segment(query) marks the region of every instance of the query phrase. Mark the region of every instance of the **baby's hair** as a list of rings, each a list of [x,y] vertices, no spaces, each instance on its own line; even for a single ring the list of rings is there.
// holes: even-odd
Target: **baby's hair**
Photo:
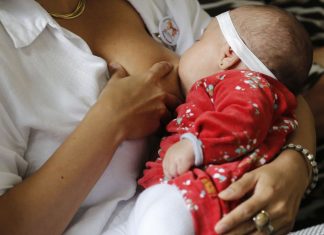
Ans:
[[[237,31],[242,39],[253,53],[265,64],[278,79],[282,82],[295,94],[299,94],[307,83],[308,74],[312,63],[312,46],[308,34],[304,28],[293,15],[277,7],[271,6],[244,6],[231,11],[231,17]]]

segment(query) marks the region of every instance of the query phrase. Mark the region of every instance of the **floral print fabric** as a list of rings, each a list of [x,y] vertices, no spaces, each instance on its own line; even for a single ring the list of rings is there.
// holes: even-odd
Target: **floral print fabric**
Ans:
[[[285,86],[278,81],[263,74],[246,70],[229,70],[201,79],[194,84],[188,94],[185,103],[177,107],[177,117],[168,124],[167,129],[170,135],[162,139],[159,152],[156,161],[146,163],[147,168],[144,172],[144,176],[138,182],[145,188],[158,183],[167,183],[176,185],[182,193],[194,220],[196,234],[215,234],[214,227],[218,220],[236,206],[239,202],[228,203],[219,199],[216,195],[245,173],[270,161],[277,155],[284,144],[288,135],[298,126],[293,113],[296,107],[296,98]],[[196,166],[188,172],[173,179],[168,180],[163,177],[162,160],[168,148],[179,140],[181,135],[188,132],[194,134],[202,144],[203,160],[203,166]]]

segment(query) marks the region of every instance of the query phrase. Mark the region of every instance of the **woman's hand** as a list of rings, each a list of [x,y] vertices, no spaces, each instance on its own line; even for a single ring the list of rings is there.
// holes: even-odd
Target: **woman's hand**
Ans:
[[[298,152],[290,150],[285,150],[272,162],[248,173],[221,193],[218,196],[224,200],[230,201],[248,197],[244,202],[224,217],[215,227],[218,233],[230,235],[258,234],[252,218],[263,209],[268,212],[276,235],[286,234],[292,229],[299,206],[305,190],[309,183],[309,170],[303,158]],[[314,153],[315,151],[315,134],[313,118],[307,104],[300,95],[298,98],[298,106],[296,110],[296,115],[299,122],[299,127],[290,138],[290,142],[300,144]]]
[[[224,217],[216,226],[217,232],[221,234],[231,235],[257,234],[255,225],[252,219],[256,214],[263,210],[267,211],[270,215],[271,223],[275,230],[275,234],[287,234],[292,228],[294,224],[294,220],[297,213],[303,195],[308,182],[307,169],[304,160],[297,152],[291,151],[286,151],[273,162],[257,169],[244,175],[241,179],[234,183],[221,193],[220,192],[219,197],[226,201],[236,200],[252,193],[252,196],[242,203],[236,208]],[[287,170],[288,166],[291,169]]]
[[[110,114],[115,114],[105,118],[114,118],[119,127],[124,139],[131,139],[144,137],[154,132],[160,125],[160,119],[171,117],[169,111],[175,108],[180,102],[176,96],[166,92],[161,84],[162,81],[167,74],[171,71],[173,67],[170,63],[164,62],[160,62],[153,65],[148,71],[143,74],[128,76],[125,70],[118,64],[111,64],[110,66],[111,78],[102,92],[96,105],[101,108],[97,109],[103,111],[107,110]]]

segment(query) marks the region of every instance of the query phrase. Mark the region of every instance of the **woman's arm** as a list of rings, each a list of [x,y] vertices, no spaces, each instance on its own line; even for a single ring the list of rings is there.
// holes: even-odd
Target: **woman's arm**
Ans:
[[[169,63],[157,63],[151,69],[140,76],[126,76],[126,72],[120,68],[114,68],[115,72],[96,103],[79,125],[42,167],[31,176],[14,187],[0,197],[0,233],[13,235],[18,234],[62,234],[75,213],[110,161],[118,145],[125,139],[143,137],[157,129],[160,123],[160,119],[167,111],[165,103],[171,105],[176,98],[163,91],[159,85],[159,80],[171,71],[172,67]]]
[[[285,150],[272,162],[251,172],[247,173],[239,180],[230,186],[219,195],[223,200],[235,200],[241,198],[246,195],[252,194],[248,199],[227,215],[217,224],[216,229],[219,234],[250,234],[256,231],[255,226],[251,218],[262,210],[266,210],[269,214],[276,234],[286,234],[292,229],[294,222],[301,200],[310,181],[309,170],[302,156],[297,152],[290,150]],[[313,117],[307,104],[300,95],[298,98],[298,106],[296,112],[297,119],[299,120],[299,127],[288,142],[297,143],[308,149],[313,153],[315,152],[315,133]]]
[[[305,92],[304,96],[310,107],[314,115],[317,134],[317,139],[319,140],[323,140],[324,138],[324,111],[323,107],[324,99],[324,95],[323,91],[324,87],[324,73],[319,70],[318,73],[319,79],[315,85],[311,88]],[[321,48],[316,48],[314,51],[313,61],[324,69],[324,47],[319,47]]]

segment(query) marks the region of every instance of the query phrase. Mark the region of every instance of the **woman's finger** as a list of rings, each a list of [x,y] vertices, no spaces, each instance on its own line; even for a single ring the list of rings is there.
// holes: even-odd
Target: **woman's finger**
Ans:
[[[238,226],[234,228],[229,232],[224,235],[228,235],[244,234],[255,235],[262,235],[277,234],[278,228],[279,228],[280,220],[277,214],[275,220],[274,217],[270,210],[266,209],[265,211],[268,213],[270,222],[269,225],[272,227],[267,229],[271,229],[271,232],[265,228],[264,231],[258,231],[253,218],[258,214],[259,213],[257,213],[248,220],[242,223]]]
[[[268,164],[249,173],[246,176],[234,183],[233,194],[221,195],[223,199],[229,200],[238,199],[243,200],[243,196],[248,192],[250,192],[254,195],[247,200],[242,202],[239,206],[227,214],[216,226],[218,233],[222,234],[226,233],[230,234],[237,231],[244,230],[248,223],[251,223],[253,217],[262,210],[266,210],[270,216],[272,225],[275,231],[274,234],[279,235],[284,233],[287,234],[291,230],[299,206],[304,185],[303,182],[297,183],[295,176],[288,174],[281,168],[281,164],[277,165],[277,163],[281,163],[287,159],[283,157],[275,160],[275,164]],[[249,183],[253,183],[253,191],[250,187]],[[259,234],[261,233],[254,232],[251,234]],[[293,170],[294,165],[291,165]],[[239,184],[235,186],[236,182]],[[253,177],[249,175],[251,173]]]
[[[161,61],[163,62],[160,62],[153,64],[151,68],[146,72],[147,77],[150,79],[156,79],[158,80],[164,77],[173,69],[173,65],[170,63],[165,61]]]
[[[252,187],[254,189],[254,194],[250,198],[243,202],[220,220],[216,226],[216,231],[219,233],[223,233],[231,230],[238,225],[250,220],[258,213],[262,210],[264,210],[271,201],[274,195],[274,191],[270,185],[271,184],[265,184],[265,181],[260,181],[258,185],[254,187],[255,183],[254,177],[247,174],[241,178],[243,183],[237,184],[235,187],[236,193],[240,194],[240,199],[247,192],[252,191],[249,184],[253,184]],[[264,186],[263,183],[266,185],[268,186]],[[235,196],[231,198],[236,198]],[[239,181],[236,182],[239,183]]]
[[[276,219],[271,219],[270,221],[272,228],[273,226],[273,230],[272,234],[279,235],[283,234],[287,234],[290,230],[291,231],[293,225],[292,223],[289,227],[287,224],[288,223],[284,223],[281,221],[282,219],[281,217]]]
[[[128,75],[125,69],[118,63],[113,62],[108,65],[108,68],[110,75],[111,78],[123,78],[127,76]]]
[[[279,220],[277,220],[273,221],[272,216],[268,212],[269,216],[271,229],[271,232],[265,228],[265,230],[263,231],[258,231],[254,221],[252,216],[248,221],[244,222],[238,226],[234,228],[229,232],[224,234],[225,235],[243,235],[247,234],[252,235],[260,235],[279,234],[275,231],[278,231],[278,224]]]
[[[237,225],[249,220],[264,208],[266,207],[267,201],[262,199],[256,195],[255,195],[250,198],[244,202],[242,203],[228,214],[221,219],[217,224],[215,228],[218,233],[222,234],[236,227]]]
[[[280,229],[278,229],[278,225],[280,222],[280,220],[274,220],[276,221],[271,221],[270,225],[271,227],[271,232],[270,230],[266,228],[262,231],[257,231],[255,228],[255,231],[249,234],[254,235],[285,235],[289,233],[291,231],[292,227],[290,226],[286,226]]]
[[[293,223],[294,219],[289,217],[294,217],[283,213],[282,207],[281,209],[265,208],[265,211],[269,214],[270,224],[273,230],[271,234],[278,235],[287,234],[292,229],[294,222]],[[262,232],[257,231],[257,229],[253,220],[253,218],[257,213],[256,214],[246,221],[234,228],[229,232],[224,234],[229,235],[243,234],[262,235],[266,235],[270,234],[266,230]]]
[[[233,229],[228,233],[223,234],[225,235],[249,235],[253,233],[256,229],[255,225],[252,220],[250,220],[248,221],[243,223]]]
[[[268,208],[267,211],[269,214],[272,227],[273,225],[274,230],[274,234],[286,234],[290,231],[292,230],[294,223],[296,214],[297,213],[293,211],[289,211],[286,209],[296,203],[293,202],[292,204],[278,207],[279,208]]]
[[[255,216],[257,216],[257,213],[252,219],[254,227],[255,228],[253,233],[250,234],[257,235],[272,235],[277,234],[276,231],[278,231],[278,224],[280,221],[278,219],[274,220],[273,218],[273,214],[267,209],[265,210],[269,216],[269,222],[264,228],[262,231],[258,231],[257,227],[254,221]]]
[[[171,113],[172,112],[168,110],[170,109],[165,108],[165,112],[162,114],[160,120],[161,118],[161,123],[164,124],[163,126],[169,122],[172,118],[173,117]]]
[[[233,183],[227,188],[218,194],[219,197],[224,200],[227,201],[237,200],[243,197],[248,193],[252,191],[255,187],[257,181],[253,174],[247,173],[245,174],[244,174],[242,178],[237,181]]]
[[[285,228],[280,230],[276,230],[274,234],[275,235],[286,235],[291,232],[292,228],[293,227],[287,227]]]
[[[165,104],[167,108],[171,111],[172,110],[176,110],[174,109],[178,106],[183,102],[175,95],[170,93],[166,93],[166,94],[163,101],[164,101]]]

